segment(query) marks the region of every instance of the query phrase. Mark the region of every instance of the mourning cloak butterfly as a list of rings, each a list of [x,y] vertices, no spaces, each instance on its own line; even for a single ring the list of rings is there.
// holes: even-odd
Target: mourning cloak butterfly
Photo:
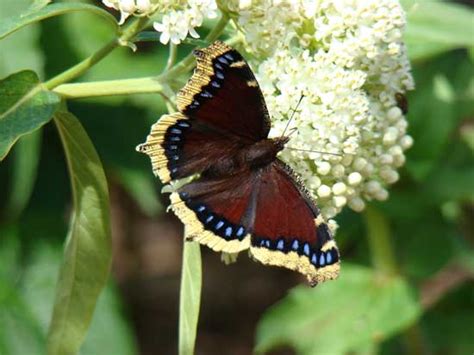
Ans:
[[[194,74],[177,96],[177,105],[179,112],[165,115],[153,125],[145,143],[138,146],[137,150],[150,156],[154,173],[164,182],[199,174],[197,178],[171,194],[173,210],[186,226],[190,238],[215,250],[232,253],[250,248],[250,256],[264,264],[286,267],[304,274],[312,285],[337,277],[339,272],[339,253],[330,231],[315,204],[292,170],[276,156],[288,141],[287,137],[269,139],[270,120],[260,88],[249,66],[238,52],[225,44],[218,41],[207,48],[195,51],[197,66]]]

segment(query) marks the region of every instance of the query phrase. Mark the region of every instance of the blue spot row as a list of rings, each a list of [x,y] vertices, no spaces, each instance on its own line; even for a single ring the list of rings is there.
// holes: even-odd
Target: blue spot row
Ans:
[[[267,249],[280,251],[286,253],[293,251],[298,253],[299,255],[308,257],[313,265],[317,267],[321,267],[335,263],[339,260],[339,256],[337,250],[333,248],[325,252],[316,249],[307,242],[303,242],[296,239],[291,240],[280,238],[276,240],[256,237],[252,242],[252,244],[260,247],[268,248]]]
[[[194,95],[193,100],[186,109],[186,112],[193,111],[199,108],[205,101],[214,97],[219,89],[222,87],[226,73],[232,63],[242,60],[241,56],[237,51],[232,50],[221,55],[215,58],[213,62],[214,75],[212,76],[209,84],[202,88],[200,92]],[[201,55],[199,51],[195,52],[198,57]]]
[[[177,164],[180,159],[180,151],[184,141],[184,136],[187,130],[191,129],[191,123],[187,120],[178,120],[175,124],[169,127],[165,135],[163,146],[165,150],[165,154],[168,160],[168,167],[170,171],[172,176],[178,172]]]
[[[199,221],[203,224],[205,229],[210,231],[219,236],[227,240],[236,240],[234,239],[242,240],[247,233],[246,229],[241,225],[237,225],[229,221],[225,218],[213,212],[209,207],[202,203],[193,201],[186,192],[181,192],[180,195],[181,199],[186,203],[187,207],[193,210],[196,214]]]

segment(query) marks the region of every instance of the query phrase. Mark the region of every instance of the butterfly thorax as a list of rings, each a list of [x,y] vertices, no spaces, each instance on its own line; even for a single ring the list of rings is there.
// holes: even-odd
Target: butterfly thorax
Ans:
[[[245,148],[241,151],[240,159],[242,163],[252,169],[261,168],[266,166],[273,162],[276,158],[277,153],[283,149],[285,144],[288,142],[288,137],[277,137],[279,138],[267,139],[257,142],[252,145]]]

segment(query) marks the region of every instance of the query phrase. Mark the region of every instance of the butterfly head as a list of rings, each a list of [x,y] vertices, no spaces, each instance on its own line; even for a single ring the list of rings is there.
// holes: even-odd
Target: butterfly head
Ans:
[[[280,136],[282,137],[273,138],[272,141],[277,152],[278,152],[284,149],[285,144],[288,143],[288,142],[290,138],[287,136]]]

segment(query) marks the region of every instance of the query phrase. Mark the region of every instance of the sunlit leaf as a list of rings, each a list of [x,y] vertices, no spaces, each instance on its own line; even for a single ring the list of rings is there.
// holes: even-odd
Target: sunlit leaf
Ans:
[[[22,136],[39,128],[51,119],[60,102],[59,96],[45,89],[40,82],[36,74],[31,71],[23,71],[12,75],[0,81],[0,161],[5,157],[14,143]]]
[[[55,122],[58,129],[65,152],[73,193],[73,211],[70,228],[66,243],[63,262],[58,282],[53,315],[48,336],[48,350],[50,355],[61,354],[73,354],[78,351],[83,341],[92,318],[98,297],[105,285],[107,280],[111,259],[110,227],[109,214],[109,198],[106,180],[102,165],[93,145],[78,120],[71,113],[60,111],[55,116]]]
[[[84,11],[90,12],[98,15],[102,17],[110,23],[118,30],[118,25],[116,19],[106,11],[97,6],[75,2],[70,2],[68,3],[54,3],[41,8],[40,10],[31,9],[20,15],[10,17],[1,21],[0,24],[0,39],[1,39],[18,30],[25,26],[51,17],[73,12]]]
[[[403,279],[397,277],[380,279],[370,269],[344,263],[340,279],[319,285],[314,289],[303,287],[296,288],[284,299],[267,311],[261,320],[257,332],[256,352],[263,353],[279,346],[289,345],[295,348],[298,354],[342,354],[365,348],[370,348],[371,344],[377,344],[414,323],[420,315],[420,309],[412,290]]]

